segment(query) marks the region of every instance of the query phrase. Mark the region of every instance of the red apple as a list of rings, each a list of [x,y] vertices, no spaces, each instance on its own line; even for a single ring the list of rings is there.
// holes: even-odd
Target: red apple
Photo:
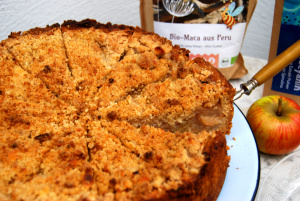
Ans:
[[[277,95],[273,95],[264,97],[258,100],[251,105],[247,113],[246,117],[254,134],[258,147],[260,151],[268,154],[279,155],[286,154],[292,151],[297,148],[300,144],[300,106],[294,101],[286,97],[281,96]]]

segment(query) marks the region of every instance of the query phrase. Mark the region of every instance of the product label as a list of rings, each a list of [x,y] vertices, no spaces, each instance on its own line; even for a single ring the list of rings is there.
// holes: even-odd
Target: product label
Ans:
[[[280,92],[288,93],[293,95],[297,95],[300,96],[300,59],[298,58],[287,67],[278,74],[273,78],[272,89],[272,90]]]
[[[281,53],[295,42],[300,39],[300,4],[296,1],[285,1],[283,10],[281,26],[279,38],[277,54]],[[272,83],[272,90],[276,91],[300,96],[300,58],[298,58],[294,61],[283,70],[274,77]]]
[[[203,57],[210,62],[217,68],[226,68],[234,65],[239,54],[243,40],[246,26],[248,7],[248,1],[243,0],[205,1],[181,0],[163,1],[153,1],[154,21],[154,32],[172,41],[172,43],[177,45],[190,51],[190,59],[197,57]]]
[[[154,28],[155,32],[164,37],[172,41],[173,44],[176,44],[191,51],[190,55],[190,59],[201,56],[210,62],[217,68],[223,68],[232,66],[236,60],[242,45],[245,30],[246,26],[246,23],[239,23],[232,27],[232,29],[228,29],[225,24],[182,24],[174,23],[154,22]]]

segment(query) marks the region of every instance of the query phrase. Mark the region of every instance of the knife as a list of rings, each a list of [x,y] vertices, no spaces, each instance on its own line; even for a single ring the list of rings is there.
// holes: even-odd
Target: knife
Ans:
[[[269,79],[273,77],[286,67],[297,58],[300,57],[300,38],[299,40],[276,57],[276,58],[266,65],[259,71],[249,80],[245,83],[240,84],[240,88],[241,89],[236,92],[234,97],[234,101],[240,98],[243,94],[250,95],[253,90],[264,83]]]

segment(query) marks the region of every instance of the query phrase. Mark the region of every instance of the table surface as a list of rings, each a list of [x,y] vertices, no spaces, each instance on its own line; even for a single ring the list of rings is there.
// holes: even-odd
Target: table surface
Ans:
[[[258,59],[253,57],[244,56],[244,59],[245,65],[249,73],[240,79],[235,80],[231,80],[230,82],[237,90],[240,89],[239,85],[246,82],[252,78],[263,66],[267,64],[267,60]],[[235,101],[235,103],[246,116],[246,114],[250,106],[257,100],[262,97],[263,93],[263,85],[253,90],[251,94],[249,96],[245,95],[242,96],[242,97]],[[277,156],[276,156],[260,153],[261,170],[260,177],[260,184],[261,184],[265,177],[272,168],[282,159],[287,155]],[[298,147],[294,152],[298,150],[300,150],[300,147]]]

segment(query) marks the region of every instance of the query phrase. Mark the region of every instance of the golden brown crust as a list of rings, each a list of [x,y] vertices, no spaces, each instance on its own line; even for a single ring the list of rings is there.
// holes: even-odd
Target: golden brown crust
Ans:
[[[106,32],[108,33],[112,31],[119,30],[124,30],[129,32],[129,33],[136,28],[130,26],[111,24],[109,21],[107,24],[103,24],[96,21],[97,20],[90,19],[86,19],[81,21],[70,20],[64,21],[64,22],[61,26],[63,30],[67,28],[68,29],[74,30],[75,29],[86,28],[90,28],[92,27],[96,29],[101,29]]]
[[[189,61],[189,51],[176,45],[154,33],[146,32],[139,28],[122,25],[102,24],[90,18],[79,22],[72,20],[65,21],[62,25],[56,24],[42,28],[36,28],[23,32],[12,33],[9,38],[1,42],[0,51],[0,199],[7,200],[177,200],[216,200],[223,185],[229,161],[227,154],[225,134],[229,134],[232,125],[234,89],[219,71],[203,59],[199,58]]]
[[[219,194],[222,189],[225,179],[230,157],[227,155],[226,140],[225,136],[220,133],[213,138],[208,139],[203,150],[204,160],[205,158],[206,164],[202,168],[199,175],[192,180],[188,180],[185,184],[176,191],[170,191],[166,193],[162,199],[152,199],[154,200],[186,201],[192,201],[217,200]]]
[[[121,191],[116,193],[115,198],[121,196],[125,196],[131,200],[215,200],[218,196],[224,181],[229,160],[227,154],[225,137],[220,131],[215,137],[206,132],[199,133],[195,135],[191,133],[179,133],[175,134],[151,127],[145,126],[139,129],[133,127],[125,122],[114,121],[111,123],[107,122],[100,125],[99,122],[93,122],[90,126],[91,129],[89,133],[93,143],[91,147],[91,160],[97,167],[94,171],[98,178],[106,177],[106,180],[98,184],[104,195],[108,192],[115,191],[122,188],[127,188],[126,192]],[[103,184],[106,182],[113,181],[113,186]],[[126,167],[122,166],[126,160]],[[120,172],[124,172],[120,176]]]
[[[54,24],[49,26],[48,24],[45,28],[42,28],[38,27],[28,30],[29,31],[20,32],[22,31],[17,32],[13,32],[7,37],[10,38],[16,38],[22,35],[29,35],[27,34],[38,35],[43,33],[47,33],[49,34],[53,33],[54,30],[60,27],[61,26],[57,23]]]

